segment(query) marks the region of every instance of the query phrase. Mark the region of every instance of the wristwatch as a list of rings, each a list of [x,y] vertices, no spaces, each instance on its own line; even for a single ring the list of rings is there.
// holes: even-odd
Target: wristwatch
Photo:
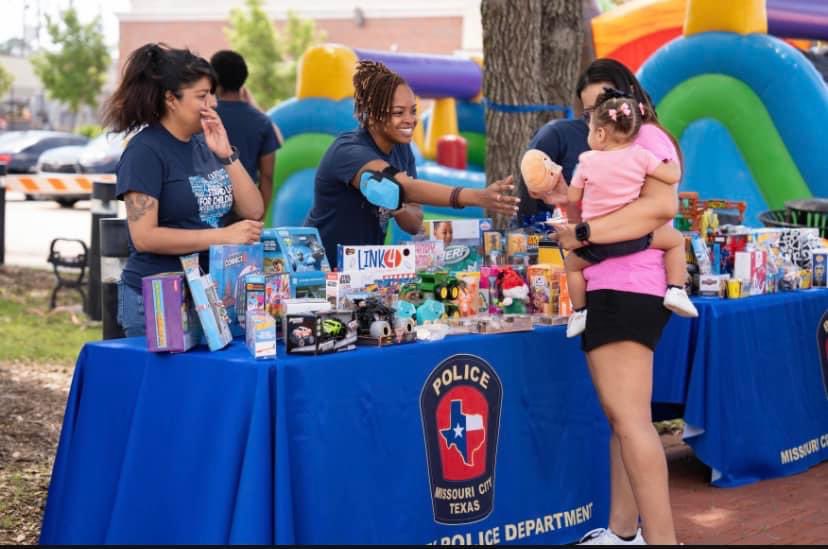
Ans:
[[[225,158],[218,157],[220,162],[224,165],[229,165],[239,159],[239,151],[235,146],[231,146],[232,152],[230,156]]]
[[[589,243],[590,232],[590,228],[587,222],[580,222],[575,227],[575,236],[578,241],[584,243]]]

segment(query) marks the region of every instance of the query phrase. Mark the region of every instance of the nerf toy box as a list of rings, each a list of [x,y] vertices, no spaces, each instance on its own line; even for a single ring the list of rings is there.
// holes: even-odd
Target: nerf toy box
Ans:
[[[246,325],[246,344],[253,357],[257,359],[276,358],[276,324],[274,318],[262,310],[252,310],[247,312]]]
[[[142,289],[145,311],[145,323],[147,344],[150,351],[184,352],[195,346],[200,341],[201,329],[187,287],[183,273],[163,273],[142,278]]]
[[[414,245],[368,246],[338,245],[338,272],[348,273],[352,275],[351,283],[364,286],[371,283],[393,280],[413,280],[416,276],[416,253]]]
[[[224,347],[231,342],[233,337],[229,327],[229,320],[223,304],[218,296],[215,284],[210,274],[202,274],[199,263],[199,253],[179,257],[182,265],[201,325],[204,337],[211,351],[216,351]]]
[[[244,276],[258,272],[262,272],[263,260],[263,247],[261,243],[247,245],[210,245],[209,256],[210,274],[215,282],[218,295],[226,309],[232,334],[237,337],[245,332],[239,322],[236,300],[240,290],[239,286],[244,284]]]
[[[426,220],[423,223],[422,239],[429,240],[442,240],[444,245],[444,263],[443,268],[453,274],[460,271],[478,271],[483,263],[481,254],[483,233],[493,230],[492,220],[488,218],[478,219]]]

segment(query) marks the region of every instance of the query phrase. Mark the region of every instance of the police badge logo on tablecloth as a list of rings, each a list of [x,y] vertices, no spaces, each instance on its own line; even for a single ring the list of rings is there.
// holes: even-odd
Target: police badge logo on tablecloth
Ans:
[[[828,311],[825,311],[822,316],[819,323],[817,333],[817,340],[819,348],[819,353],[821,365],[821,369],[823,384],[826,396],[828,399]]]
[[[421,392],[420,404],[427,454],[432,502],[435,522],[447,524],[468,523],[478,521],[489,515],[493,509],[495,462],[498,444],[502,389],[501,381],[491,366],[480,357],[459,353],[448,358],[438,365],[429,376]]]

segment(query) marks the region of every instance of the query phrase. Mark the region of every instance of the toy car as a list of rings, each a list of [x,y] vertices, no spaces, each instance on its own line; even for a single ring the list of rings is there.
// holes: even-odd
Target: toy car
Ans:
[[[347,332],[347,328],[345,324],[336,318],[326,318],[321,322],[322,333],[326,336],[337,338],[345,336]]]
[[[295,346],[300,347],[313,344],[314,340],[313,333],[311,329],[305,326],[300,326],[291,331],[290,336],[292,342]]]
[[[459,283],[456,278],[443,271],[425,272],[420,274],[420,281],[419,288],[422,293],[431,293],[437,301],[451,301],[456,300],[459,295]]]
[[[396,310],[387,306],[378,298],[374,296],[364,298],[356,297],[352,298],[356,307],[356,315],[359,327],[359,332],[363,334],[368,334],[374,337],[385,337],[391,335],[391,324],[394,320]]]

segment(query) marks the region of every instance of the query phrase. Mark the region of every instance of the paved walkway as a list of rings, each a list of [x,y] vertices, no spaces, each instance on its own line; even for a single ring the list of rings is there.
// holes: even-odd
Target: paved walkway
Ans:
[[[668,458],[672,507],[679,541],[688,545],[701,544],[727,545],[732,544],[768,545],[791,544],[828,544],[828,461],[803,473],[789,477],[764,481],[736,488],[717,488],[709,485],[709,469],[695,457],[690,449],[675,437],[671,440],[664,439]]]

